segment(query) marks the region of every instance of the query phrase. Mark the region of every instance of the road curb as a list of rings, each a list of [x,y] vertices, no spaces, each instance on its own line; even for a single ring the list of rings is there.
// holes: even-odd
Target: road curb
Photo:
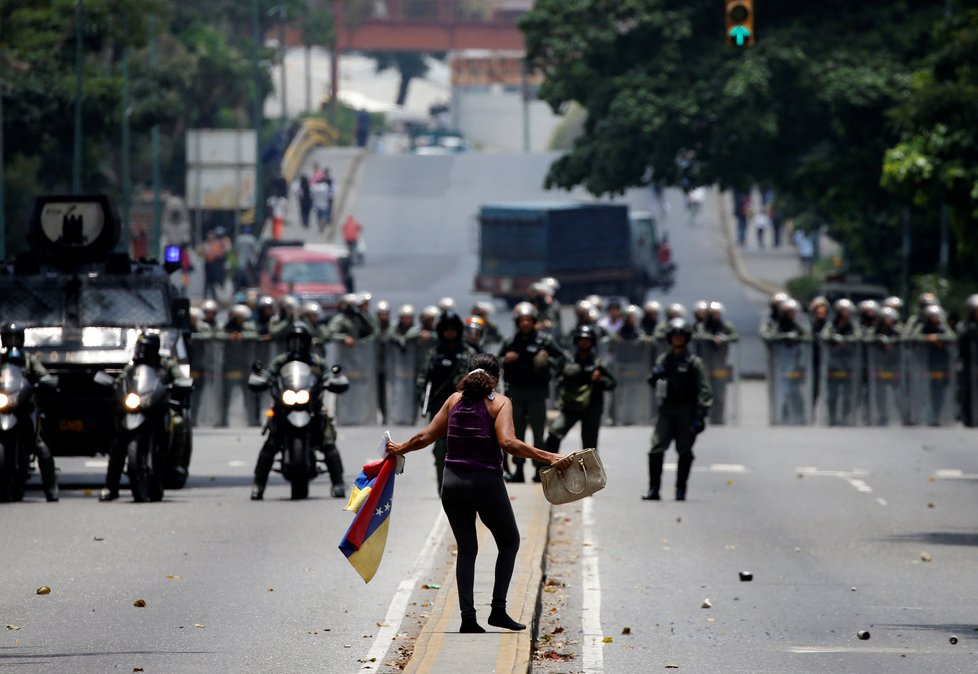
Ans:
[[[780,287],[767,281],[756,279],[748,273],[738,247],[731,236],[730,217],[727,206],[729,202],[727,198],[728,192],[720,191],[718,195],[721,229],[721,233],[727,252],[729,263],[735,275],[741,283],[766,295],[771,295],[784,290]]]

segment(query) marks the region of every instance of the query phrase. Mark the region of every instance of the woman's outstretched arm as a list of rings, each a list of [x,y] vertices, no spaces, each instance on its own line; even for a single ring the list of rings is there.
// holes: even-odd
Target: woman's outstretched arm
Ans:
[[[389,454],[402,455],[426,447],[442,437],[447,433],[449,411],[461,396],[461,393],[455,393],[446,401],[428,425],[404,443],[397,443],[392,440],[388,442],[387,449]]]

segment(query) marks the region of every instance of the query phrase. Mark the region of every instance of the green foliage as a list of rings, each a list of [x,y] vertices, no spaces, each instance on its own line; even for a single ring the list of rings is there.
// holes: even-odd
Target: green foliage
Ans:
[[[411,80],[417,77],[423,77],[428,71],[427,57],[438,58],[445,58],[443,53],[431,53],[392,51],[367,51],[365,55],[376,60],[376,71],[380,72],[389,69],[397,70],[400,75],[400,81],[395,103],[400,106],[404,105]]]
[[[799,301],[804,306],[808,306],[812,299],[817,295],[819,286],[824,282],[820,277],[813,275],[806,275],[789,279],[786,284],[786,290],[791,296]]]
[[[782,215],[828,226],[829,233],[843,243],[854,270],[892,284],[899,271],[899,256],[879,254],[897,247],[902,205],[880,186],[884,153],[900,139],[888,112],[907,99],[914,74],[928,58],[930,30],[941,14],[940,3],[911,0],[801,0],[758,4],[756,47],[745,50],[730,49],[724,41],[722,13],[716,0],[539,0],[522,21],[531,65],[546,75],[539,96],[558,112],[574,101],[589,112],[584,134],[551,166],[546,185],[568,189],[582,185],[594,194],[614,194],[652,179],[667,185],[715,184],[743,189],[756,183],[777,190]],[[680,155],[692,159],[680,165]]]

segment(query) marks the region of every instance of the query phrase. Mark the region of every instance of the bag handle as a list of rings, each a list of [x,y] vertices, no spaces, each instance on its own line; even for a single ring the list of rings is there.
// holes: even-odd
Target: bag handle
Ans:
[[[583,456],[579,456],[577,460],[583,470],[585,478],[584,485],[581,490],[575,491],[569,488],[564,481],[562,473],[558,471],[557,475],[562,484],[569,493],[576,495],[582,494],[587,487],[588,477],[586,467]]]

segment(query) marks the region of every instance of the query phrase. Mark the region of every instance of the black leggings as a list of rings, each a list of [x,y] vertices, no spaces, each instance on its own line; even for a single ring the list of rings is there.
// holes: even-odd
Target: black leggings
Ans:
[[[502,474],[487,470],[460,468],[449,462],[445,464],[444,480],[441,496],[443,506],[457,543],[456,581],[462,618],[474,618],[476,614],[473,595],[476,556],[478,551],[476,513],[491,533],[498,549],[492,598],[492,607],[505,609],[506,599],[520,542],[519,533]]]

